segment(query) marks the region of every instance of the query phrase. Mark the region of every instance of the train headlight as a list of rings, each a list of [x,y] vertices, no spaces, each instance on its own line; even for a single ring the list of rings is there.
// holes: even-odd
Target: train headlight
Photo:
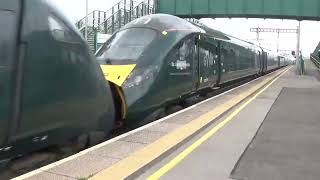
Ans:
[[[134,79],[134,83],[135,85],[139,85],[142,81],[143,80],[142,76],[136,76]]]
[[[154,75],[157,71],[158,68],[156,67],[148,67],[150,68],[142,69],[135,69],[129,76],[125,82],[124,81],[123,88],[126,89],[131,88],[136,86],[145,85],[149,84],[153,80],[155,75]]]

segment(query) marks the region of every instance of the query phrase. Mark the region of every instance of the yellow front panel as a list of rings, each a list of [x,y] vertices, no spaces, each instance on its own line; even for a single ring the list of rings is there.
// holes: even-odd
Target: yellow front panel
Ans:
[[[136,64],[132,64],[130,65],[100,65],[101,68],[104,74],[106,80],[110,81],[114,83],[119,86],[123,86],[122,85],[133,70],[135,68]]]

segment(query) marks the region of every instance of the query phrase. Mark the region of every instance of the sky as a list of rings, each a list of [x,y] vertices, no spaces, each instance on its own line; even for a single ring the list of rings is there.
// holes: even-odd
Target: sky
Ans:
[[[277,28],[296,29],[298,25],[298,21],[293,20],[257,19],[234,18],[230,19],[226,18],[221,18],[215,19],[208,18],[200,20],[208,26],[239,38],[250,41],[256,43],[256,33],[250,32],[250,28],[254,28],[258,27],[265,28]],[[310,21],[301,21],[301,47],[303,55],[308,56],[315,48],[320,40],[320,22]],[[85,17],[86,4],[85,0],[51,0],[72,22],[76,22],[81,18]],[[279,43],[279,50],[295,50],[297,41],[297,34],[280,34]],[[94,10],[98,10],[105,11],[109,9],[118,2],[121,0],[89,0],[89,4],[88,8],[90,12]],[[260,42],[262,46],[272,50],[277,50],[277,42],[278,42],[276,33],[260,33]]]

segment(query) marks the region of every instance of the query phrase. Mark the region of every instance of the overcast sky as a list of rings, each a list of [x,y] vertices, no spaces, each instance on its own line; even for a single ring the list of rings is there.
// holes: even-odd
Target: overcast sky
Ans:
[[[277,28],[297,28],[298,22],[293,20],[289,20],[253,19],[236,18],[230,19],[221,18],[219,19],[202,19],[201,21],[207,25],[213,28],[242,39],[251,41],[255,41],[256,37],[256,33],[250,32],[250,28],[256,27]],[[308,55],[310,52],[314,50],[320,39],[320,23],[311,21],[301,21],[301,47],[304,55]],[[85,16],[85,0],[51,0],[66,16],[70,18],[71,21],[76,22]],[[89,0],[89,12],[96,10],[100,10],[105,11],[109,9],[118,2],[121,0]],[[280,34],[279,49],[284,50],[296,50],[296,34]],[[260,34],[261,44],[265,47],[275,50],[277,46],[277,34],[273,33],[264,33]]]

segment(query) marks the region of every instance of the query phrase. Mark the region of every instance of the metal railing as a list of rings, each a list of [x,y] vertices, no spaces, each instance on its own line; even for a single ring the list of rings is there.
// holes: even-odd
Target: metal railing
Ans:
[[[135,19],[149,14],[153,14],[155,11],[153,4],[155,0],[145,0],[139,3],[135,3],[138,1],[130,0],[122,0],[106,12],[102,11],[94,11],[89,14],[88,19],[88,33],[87,31],[88,41],[90,46],[93,51],[96,51],[97,47],[97,41],[96,37],[97,33],[112,34],[120,29],[128,23]],[[85,36],[85,17],[76,24],[83,36]],[[95,39],[93,41],[88,39]]]
[[[313,54],[310,54],[310,60],[314,63],[317,68],[320,68],[320,58],[317,56]]]
[[[88,15],[88,27],[94,27],[100,23],[100,21],[104,21],[104,20],[107,16],[107,12],[103,11],[100,11],[96,10],[94,11],[89,14]],[[76,23],[76,25],[80,31],[83,31],[85,27],[85,18],[82,19]]]
[[[152,5],[148,4],[144,1],[139,4],[130,10],[125,9],[121,9],[115,13],[103,22],[96,27],[96,32],[99,32],[108,34],[112,34],[128,23],[140,17],[154,13],[154,9]]]
[[[88,14],[88,26],[92,27],[96,26],[102,22],[103,22],[113,14],[119,10],[122,9],[130,9],[130,6],[135,6],[133,5],[138,4],[137,1],[131,0],[122,0],[116,4],[106,11],[102,11],[96,10]],[[76,26],[79,28],[77,29],[81,29],[85,28],[85,23],[86,17],[84,17],[76,23]]]
[[[121,15],[123,20],[120,24],[124,23],[125,24],[131,21],[133,16],[133,10],[137,9],[137,7],[142,5],[143,3],[145,11],[150,10],[154,13],[154,10],[153,5],[155,0],[147,0],[143,1],[135,0],[121,0],[121,1],[114,5],[113,7],[106,11],[98,11],[98,10],[91,12],[88,16],[88,34],[91,34],[93,30],[94,30],[99,27],[100,29],[102,24],[106,24],[109,27],[113,26],[116,27],[115,23],[116,24],[119,24],[120,18],[117,16]],[[85,24],[86,16],[76,23],[76,25],[80,31],[84,34],[85,28]],[[116,30],[112,30],[113,33]],[[109,21],[106,23],[104,22]],[[111,25],[109,24],[112,23]]]

